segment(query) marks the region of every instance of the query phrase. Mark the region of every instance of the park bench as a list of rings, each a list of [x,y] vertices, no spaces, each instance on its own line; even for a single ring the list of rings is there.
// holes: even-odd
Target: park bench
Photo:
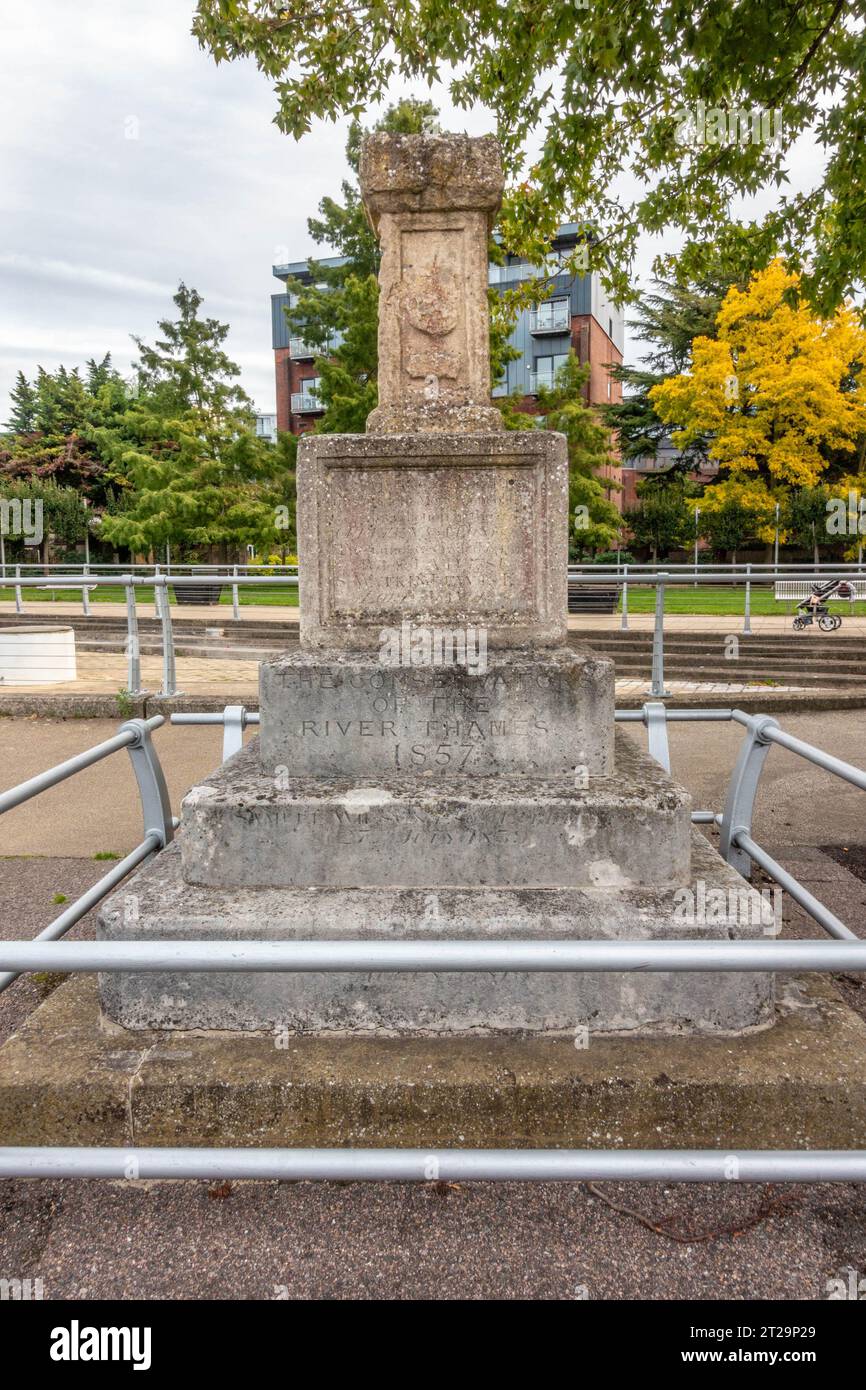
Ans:
[[[89,597],[91,592],[99,586],[82,581],[72,581],[63,583],[42,583],[35,586],[38,590],[48,590],[60,592],[67,591],[81,592],[81,596],[84,615],[89,617]]]

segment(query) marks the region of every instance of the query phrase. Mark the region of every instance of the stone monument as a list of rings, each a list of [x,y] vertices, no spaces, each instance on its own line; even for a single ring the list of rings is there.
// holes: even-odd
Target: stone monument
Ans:
[[[491,137],[376,135],[365,143],[360,167],[362,196],[382,244],[379,401],[362,436],[304,436],[297,455],[301,646],[260,668],[261,735],[185,797],[178,839],[103,906],[99,934],[107,939],[499,939],[723,937],[761,935],[763,924],[723,912],[707,922],[681,908],[709,890],[741,890],[742,882],[691,824],[689,795],[625,736],[614,739],[614,666],[566,641],[568,463],[565,437],[546,430],[507,431],[490,401],[486,245],[502,192],[501,162]],[[101,978],[102,1010],[127,1028],[266,1030],[356,1034],[567,1033],[738,1032],[771,1021],[772,980],[752,974],[334,973],[310,974],[116,974]]]

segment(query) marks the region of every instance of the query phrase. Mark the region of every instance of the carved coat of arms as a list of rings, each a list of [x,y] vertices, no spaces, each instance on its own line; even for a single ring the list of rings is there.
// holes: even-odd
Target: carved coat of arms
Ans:
[[[428,268],[408,270],[402,283],[402,305],[404,321],[409,327],[409,343],[405,361],[409,374],[414,377],[456,377],[458,370],[458,357],[441,342],[428,341],[446,338],[458,325],[460,314],[459,283],[455,274],[436,260]]]

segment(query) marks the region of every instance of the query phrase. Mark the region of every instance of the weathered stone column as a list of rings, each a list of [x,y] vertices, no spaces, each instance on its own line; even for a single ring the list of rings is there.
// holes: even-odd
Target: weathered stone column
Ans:
[[[361,155],[360,176],[362,198],[381,245],[379,337],[379,404],[367,420],[368,433],[501,431],[501,414],[491,405],[487,289],[488,239],[501,200],[503,176],[498,144],[493,137],[399,135],[383,133],[368,136]]]

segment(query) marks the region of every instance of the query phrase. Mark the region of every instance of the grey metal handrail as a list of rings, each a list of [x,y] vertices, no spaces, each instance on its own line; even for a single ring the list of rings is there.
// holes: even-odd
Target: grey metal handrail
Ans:
[[[0,1177],[156,1180],[160,1179],[413,1182],[468,1181],[588,1181],[797,1183],[866,1182],[866,1150],[607,1150],[356,1148],[319,1149],[22,1147],[0,1148]]]
[[[129,752],[138,787],[144,823],[143,839],[131,852],[111,867],[103,877],[71,904],[35,938],[35,943],[55,943],[93,908],[135,868],[153,853],[161,849],[172,840],[176,823],[172,815],[163,771],[151,739],[152,732],[166,721],[158,714],[148,719],[132,719],[123,724],[117,735],[0,794],[0,814],[9,811],[124,748]],[[14,969],[0,973],[0,993],[11,984],[19,972]]]
[[[233,620],[241,619],[240,587],[298,587],[299,581],[298,566],[288,566],[279,574],[251,572],[274,567],[234,565],[230,567],[187,567],[195,572],[183,574],[143,566],[123,568],[122,573],[101,574],[90,568],[82,568],[82,582],[65,583],[62,587],[81,589],[85,616],[90,616],[89,593],[92,588],[124,586],[127,614],[127,692],[135,697],[146,693],[141,686],[140,642],[136,604],[136,589],[152,588],[161,623],[163,668],[160,696],[172,697],[178,694],[176,660],[168,588],[194,586],[205,581],[225,584],[231,588]],[[694,566],[676,564],[657,566],[628,564],[621,566],[568,566],[569,579],[579,578],[581,584],[609,586],[612,576],[622,585],[621,630],[629,631],[629,583],[656,588],[653,634],[651,684],[647,693],[653,700],[667,697],[664,681],[664,627],[666,586],[690,582]],[[709,566],[701,575],[702,582],[726,585],[745,585],[745,604],[742,633],[751,636],[751,594],[753,584],[780,580],[811,583],[817,579],[844,579],[866,575],[862,564],[840,564],[810,569],[804,566],[754,565]],[[15,592],[17,613],[23,612],[19,564],[16,568]],[[44,567],[32,566],[44,580]]]
[[[543,939],[471,940],[357,940],[225,941],[205,939],[194,941],[0,941],[0,969],[81,973],[130,971],[148,973],[177,972],[328,973],[384,972],[517,973],[692,972],[866,972],[866,941],[852,936],[851,940],[627,940],[547,940]]]

